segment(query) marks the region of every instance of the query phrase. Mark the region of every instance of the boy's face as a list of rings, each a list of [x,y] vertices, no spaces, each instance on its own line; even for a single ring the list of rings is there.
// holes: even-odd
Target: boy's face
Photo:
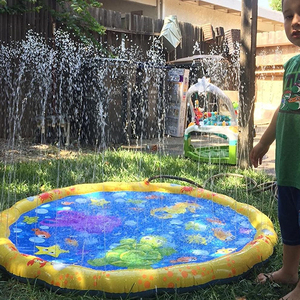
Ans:
[[[286,34],[288,39],[295,45],[300,47],[300,0],[284,0],[282,9],[284,18],[284,25]]]

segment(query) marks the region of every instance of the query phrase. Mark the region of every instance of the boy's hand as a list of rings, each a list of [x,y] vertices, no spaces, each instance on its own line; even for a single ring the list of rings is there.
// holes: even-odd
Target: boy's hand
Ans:
[[[262,144],[260,141],[251,151],[250,154],[250,160],[253,166],[256,168],[260,165],[262,164],[262,160],[264,156],[268,151],[270,146]]]

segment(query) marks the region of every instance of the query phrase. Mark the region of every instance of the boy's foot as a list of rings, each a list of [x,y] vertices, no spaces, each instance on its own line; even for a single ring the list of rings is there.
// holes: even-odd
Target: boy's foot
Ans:
[[[281,268],[280,270],[270,273],[262,273],[257,276],[257,282],[261,284],[263,284],[267,282],[273,282],[279,284],[296,284],[298,281],[298,274],[297,274],[294,276],[288,275],[283,272]]]
[[[297,287],[292,291],[288,294],[282,298],[279,299],[281,300],[300,300],[300,286],[299,288],[297,284]]]

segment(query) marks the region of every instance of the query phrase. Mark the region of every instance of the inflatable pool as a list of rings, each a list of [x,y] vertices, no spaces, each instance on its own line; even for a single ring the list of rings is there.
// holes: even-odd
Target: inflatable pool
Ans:
[[[25,282],[33,282],[61,292],[76,291],[93,294],[103,294],[111,298],[122,298],[128,295],[141,297],[154,295],[161,292],[186,292],[209,285],[233,281],[247,274],[252,268],[266,260],[272,255],[277,236],[268,217],[252,206],[238,202],[227,196],[211,192],[199,187],[188,186],[166,183],[154,183],[147,180],[141,182],[108,182],[96,184],[86,184],[57,189],[21,200],[0,214],[0,267],[13,277]]]

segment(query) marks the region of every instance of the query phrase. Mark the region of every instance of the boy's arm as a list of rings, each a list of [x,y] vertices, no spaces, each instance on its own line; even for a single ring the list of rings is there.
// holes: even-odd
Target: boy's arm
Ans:
[[[251,162],[255,168],[259,166],[258,165],[262,163],[263,156],[268,152],[270,145],[274,142],[276,134],[276,124],[279,108],[279,106],[276,110],[268,127],[262,136],[260,140],[256,146],[251,150],[250,154],[250,158]]]

